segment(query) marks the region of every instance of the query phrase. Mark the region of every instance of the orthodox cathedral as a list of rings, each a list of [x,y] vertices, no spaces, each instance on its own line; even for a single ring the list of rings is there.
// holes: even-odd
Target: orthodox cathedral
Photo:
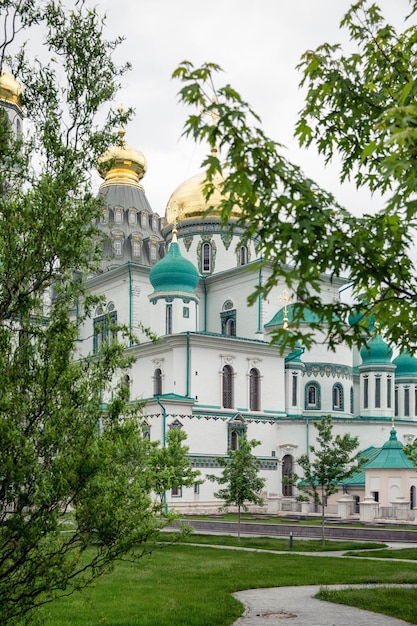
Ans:
[[[80,357],[99,351],[101,345],[115,337],[115,324],[125,324],[136,338],[126,350],[136,358],[126,378],[132,402],[143,401],[147,436],[164,444],[169,428],[185,429],[192,465],[200,470],[203,483],[167,493],[168,505],[184,513],[216,511],[220,503],[213,495],[218,485],[204,479],[205,474],[221,474],[217,459],[238,447],[241,435],[261,441],[254,451],[261,464],[260,475],[266,479],[263,510],[273,512],[295,510],[297,490],[282,478],[301,472],[296,459],[316,443],[315,420],[332,415],[335,435],[348,433],[359,438],[361,450],[367,451],[372,464],[373,477],[365,479],[366,471],[343,488],[340,495],[351,497],[359,513],[359,502],[366,499],[389,506],[400,498],[409,512],[416,508],[417,472],[403,459],[402,446],[417,438],[417,359],[405,353],[395,356],[377,332],[359,352],[341,342],[334,353],[328,349],[325,332],[316,333],[317,342],[309,351],[303,348],[282,354],[270,340],[273,329],[290,325],[297,296],[287,290],[284,282],[277,284],[266,299],[260,299],[251,307],[246,300],[258,285],[269,279],[269,266],[260,266],[254,242],[245,246],[234,214],[225,228],[216,209],[221,196],[213,194],[210,214],[202,190],[205,179],[204,171],[181,183],[173,192],[161,215],[150,206],[142,182],[148,168],[143,153],[127,145],[122,130],[118,143],[101,158],[98,169],[103,180],[99,192],[104,210],[97,226],[103,236],[103,257],[100,272],[88,278],[89,291],[106,298],[82,329],[78,342]],[[18,133],[23,116],[16,99],[17,82],[3,72],[0,84],[0,99]],[[338,300],[346,280],[323,276],[320,296],[324,303]],[[306,312],[303,323],[308,330],[311,320]],[[386,463],[378,474],[378,457]],[[151,341],[145,328],[158,337]]]

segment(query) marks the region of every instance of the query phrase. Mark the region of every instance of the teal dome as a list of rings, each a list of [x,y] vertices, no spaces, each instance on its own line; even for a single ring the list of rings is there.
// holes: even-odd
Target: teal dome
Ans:
[[[199,274],[197,268],[188,260],[182,256],[175,237],[170,245],[167,255],[155,264],[152,268],[149,275],[150,281],[154,289],[153,293],[150,297],[154,300],[160,297],[168,296],[190,297],[194,296],[195,289],[199,281]]]
[[[395,374],[396,377],[417,377],[417,358],[412,356],[406,351],[397,356],[393,361],[393,364],[396,365],[396,369]]]
[[[360,353],[363,365],[376,365],[391,364],[392,350],[379,334],[377,334],[366,345],[361,348]]]

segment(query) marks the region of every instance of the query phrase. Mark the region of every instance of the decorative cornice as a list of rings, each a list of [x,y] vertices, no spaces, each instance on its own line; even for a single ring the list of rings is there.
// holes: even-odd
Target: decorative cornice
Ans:
[[[343,378],[352,379],[352,368],[348,366],[342,365],[336,365],[328,363],[305,363],[305,375],[309,377],[322,377]]]

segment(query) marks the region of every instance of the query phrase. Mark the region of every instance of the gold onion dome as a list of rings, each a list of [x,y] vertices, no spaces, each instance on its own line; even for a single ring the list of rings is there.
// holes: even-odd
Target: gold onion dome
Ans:
[[[214,191],[207,201],[203,191],[206,181],[206,172],[204,171],[187,180],[177,187],[169,199],[167,204],[165,217],[167,224],[173,224],[177,221],[189,219],[200,219],[220,216],[220,209],[219,207],[222,197],[220,190],[223,178],[220,174],[216,174],[213,181],[215,187]],[[233,209],[231,217],[236,218],[240,217],[241,211],[237,206]],[[212,208],[209,214],[205,215],[208,208]]]
[[[22,106],[21,100],[23,93],[22,88],[19,82],[10,74],[4,71],[0,71],[0,100],[8,102],[18,106],[21,110]]]
[[[127,145],[124,139],[124,129],[119,130],[119,139],[118,143],[107,150],[100,158],[98,162],[98,171],[100,175],[104,180],[103,185],[110,184],[131,184],[140,186],[139,182],[143,177],[147,170],[147,161],[143,153]]]

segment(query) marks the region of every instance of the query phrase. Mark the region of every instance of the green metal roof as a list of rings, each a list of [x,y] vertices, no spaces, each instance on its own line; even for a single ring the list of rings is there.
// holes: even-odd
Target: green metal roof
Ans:
[[[360,353],[363,365],[372,365],[391,364],[392,350],[379,334],[376,334],[367,344],[361,348]]]
[[[416,469],[414,465],[404,452],[402,443],[397,440],[396,431],[393,427],[390,433],[390,438],[380,449],[378,454],[370,461],[363,466],[364,470],[369,469],[401,469],[412,468]]]
[[[199,281],[199,274],[197,269],[192,262],[186,259],[182,256],[177,242],[173,241],[166,256],[156,263],[152,268],[149,275],[150,281],[154,289],[154,291],[151,297],[161,293],[168,294],[177,292],[194,295],[195,289]]]
[[[392,363],[396,365],[395,377],[399,378],[406,377],[417,377],[417,358],[412,356],[406,351],[395,358]]]
[[[274,316],[271,321],[265,324],[265,328],[273,326],[283,325],[285,316],[287,318],[285,321],[291,322],[295,320],[300,323],[316,323],[320,322],[320,317],[299,303],[294,303],[280,309]]]

